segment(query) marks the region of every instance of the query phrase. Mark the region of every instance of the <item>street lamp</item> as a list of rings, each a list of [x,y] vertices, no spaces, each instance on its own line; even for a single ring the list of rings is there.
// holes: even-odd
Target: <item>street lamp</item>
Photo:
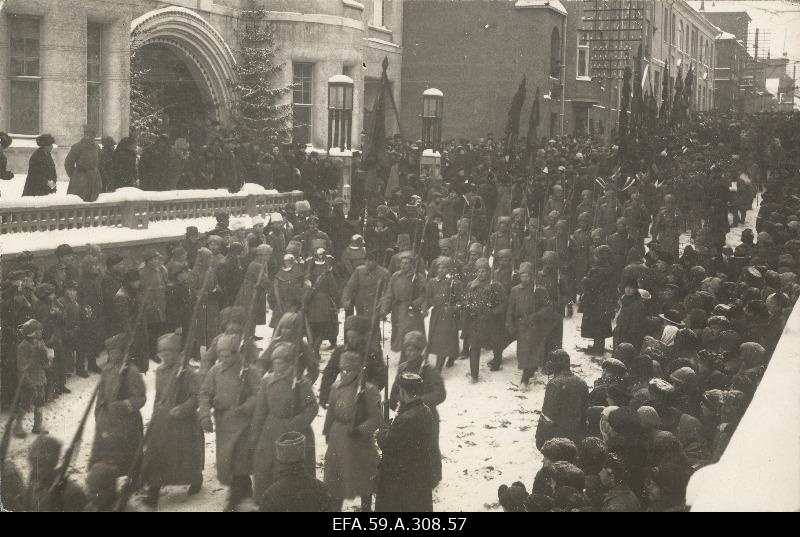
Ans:
[[[422,131],[422,138],[424,149],[431,149],[438,150],[441,143],[442,131],[443,105],[444,96],[442,92],[435,88],[429,88],[423,92]]]
[[[337,75],[328,79],[328,151],[333,147],[337,147],[342,151],[351,150],[351,139],[354,83],[352,78],[345,75]]]

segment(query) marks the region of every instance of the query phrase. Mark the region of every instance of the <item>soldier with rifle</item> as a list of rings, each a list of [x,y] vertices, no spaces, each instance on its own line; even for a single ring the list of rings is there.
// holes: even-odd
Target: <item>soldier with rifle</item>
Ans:
[[[419,273],[419,254],[415,265],[414,254],[408,252],[401,258],[401,269],[391,276],[380,304],[380,314],[385,317],[391,312],[392,332],[392,342],[391,347],[394,352],[399,352],[402,347],[403,338],[408,332],[415,331],[425,332],[424,317],[421,308],[424,299],[423,292],[425,285],[425,276]]]
[[[264,493],[279,477],[276,461],[275,443],[284,434],[290,432],[300,433],[306,438],[305,447],[304,465],[306,473],[311,476],[316,476],[316,457],[314,437],[311,424],[317,414],[318,404],[310,382],[302,377],[298,378],[297,372],[299,356],[299,347],[297,343],[281,342],[272,351],[272,369],[261,381],[256,398],[256,404],[250,432],[250,441],[253,447],[254,499],[259,503]]]
[[[61,453],[62,443],[51,436],[39,436],[33,443],[28,454],[28,461],[30,468],[28,485],[24,500],[23,510],[34,512],[78,512],[83,510],[87,502],[86,496],[81,487],[66,477],[66,473],[59,468],[58,463]]]
[[[429,352],[436,356],[436,369],[441,372],[446,361],[448,367],[452,367],[459,353],[459,325],[460,319],[459,308],[463,295],[463,283],[454,275],[454,263],[451,258],[441,257],[436,261],[435,277],[428,280],[425,291],[425,303],[422,311],[431,311]]]
[[[438,430],[438,421],[424,399],[424,379],[415,373],[408,371],[399,374],[393,388],[399,407],[398,414],[393,421],[379,430],[377,438],[382,454],[376,478],[376,512],[433,512],[432,489],[437,480],[432,474],[438,458],[440,468],[441,458],[437,450],[431,445],[434,429]]]
[[[407,334],[404,342],[403,353],[391,391],[389,405],[392,410],[397,410],[402,404],[401,389],[403,376],[409,373],[420,376],[422,383],[421,389],[417,393],[418,398],[429,408],[433,418],[433,422],[430,430],[429,447],[430,466],[429,471],[431,488],[435,488],[442,479],[442,466],[441,453],[439,447],[439,415],[436,407],[443,403],[447,397],[444,381],[438,369],[427,362],[430,354],[430,344],[426,345],[425,336],[417,331]]]
[[[377,307],[375,308],[366,337],[362,342],[362,352],[346,351],[339,358],[340,377],[332,386],[323,432],[328,444],[325,459],[324,481],[332,498],[331,504],[334,511],[341,511],[344,500],[359,496],[361,500],[361,510],[365,512],[372,510],[373,477],[377,469],[378,453],[373,440],[373,435],[381,423],[381,405],[379,389],[367,380],[367,372],[372,346],[372,332],[376,329],[379,319]]]
[[[190,353],[182,353],[181,335],[176,334],[165,334],[157,340],[157,353],[162,362],[156,372],[156,388],[154,408],[148,430],[143,463],[143,480],[149,487],[144,503],[155,510],[162,486],[179,485],[190,485],[187,494],[191,496],[198,493],[202,487],[205,449],[204,437],[197,412],[200,377],[188,364],[186,357]],[[195,336],[190,333],[187,342]]]
[[[101,374],[95,412],[95,435],[89,462],[90,467],[93,463],[102,462],[114,465],[122,475],[128,475],[128,471],[137,456],[143,433],[143,422],[140,410],[146,402],[146,393],[143,375],[132,361],[130,349],[132,344],[131,339],[141,321],[143,308],[141,308],[131,332],[114,335],[104,342],[109,359]]]

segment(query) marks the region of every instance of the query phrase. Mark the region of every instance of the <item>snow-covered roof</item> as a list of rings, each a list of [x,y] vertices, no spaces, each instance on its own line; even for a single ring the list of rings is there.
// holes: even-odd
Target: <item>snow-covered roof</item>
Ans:
[[[355,84],[352,78],[348,76],[341,74],[331,76],[328,80],[329,83],[350,84]]]
[[[728,32],[722,31],[722,33],[718,35],[717,39],[720,40],[735,40],[737,39],[735,35]]]
[[[429,88],[423,92],[423,96],[432,96],[443,97],[443,93],[438,89],[434,88]]]
[[[517,0],[515,4],[515,8],[539,8],[550,9],[560,14],[565,16],[567,15],[567,11],[563,5],[559,0]]]

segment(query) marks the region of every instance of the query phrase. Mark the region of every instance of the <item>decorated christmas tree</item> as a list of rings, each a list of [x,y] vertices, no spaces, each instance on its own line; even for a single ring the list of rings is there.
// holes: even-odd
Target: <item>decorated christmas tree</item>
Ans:
[[[163,130],[166,108],[164,104],[164,92],[162,87],[150,80],[149,69],[145,66],[137,47],[132,45],[130,80],[130,133],[138,138],[141,145],[145,145],[155,139]]]
[[[273,30],[267,18],[267,11],[261,7],[261,1],[250,0],[248,7],[239,14],[239,60],[236,67],[237,80],[232,81],[236,96],[236,101],[233,105],[236,132],[241,141],[248,142],[281,141],[289,137],[291,127],[292,109],[291,104],[284,102],[283,97],[291,91],[291,85],[282,85],[277,82],[280,73],[284,68],[284,63],[276,61],[276,45]]]

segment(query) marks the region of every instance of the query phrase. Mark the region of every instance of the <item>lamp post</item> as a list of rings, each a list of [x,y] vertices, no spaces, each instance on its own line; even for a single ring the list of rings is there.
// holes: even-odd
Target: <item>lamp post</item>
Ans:
[[[431,149],[437,152],[441,144],[442,132],[442,126],[444,97],[442,92],[435,88],[429,88],[423,92],[422,111],[422,133],[423,149]]]
[[[342,151],[350,150],[352,146],[351,137],[352,126],[353,94],[354,84],[353,79],[345,75],[337,75],[328,79],[328,150],[336,146]]]

